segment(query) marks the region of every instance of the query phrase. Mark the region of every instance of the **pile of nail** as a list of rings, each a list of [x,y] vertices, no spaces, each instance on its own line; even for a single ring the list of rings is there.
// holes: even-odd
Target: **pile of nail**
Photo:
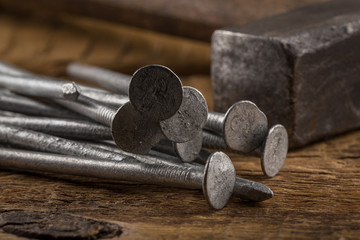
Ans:
[[[159,65],[150,65],[140,68],[131,76],[92,66],[71,62],[66,69],[69,77],[102,86],[99,88],[35,74],[0,61],[0,120],[0,168],[27,171],[58,173],[142,183],[186,188],[201,189],[209,205],[215,209],[222,209],[233,195],[247,201],[263,201],[272,197],[273,193],[268,187],[260,183],[237,177],[231,159],[223,151],[260,156],[262,170],[266,176],[273,177],[279,172],[286,158],[288,146],[287,130],[281,125],[276,125],[269,128],[266,116],[255,104],[249,101],[241,101],[236,103],[224,114],[209,111],[203,95],[195,88],[183,85],[178,76],[167,67]]]

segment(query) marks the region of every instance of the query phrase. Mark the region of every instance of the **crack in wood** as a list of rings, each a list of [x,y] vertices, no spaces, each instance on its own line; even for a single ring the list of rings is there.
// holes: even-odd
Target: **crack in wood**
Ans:
[[[95,239],[110,238],[120,236],[122,232],[121,226],[113,223],[95,220],[71,215],[62,213],[16,210],[10,210],[0,212],[0,228],[5,232],[13,234],[18,236],[31,238],[42,239]]]

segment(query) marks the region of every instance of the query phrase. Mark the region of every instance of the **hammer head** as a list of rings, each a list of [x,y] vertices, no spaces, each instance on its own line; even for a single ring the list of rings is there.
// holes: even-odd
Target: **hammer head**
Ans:
[[[360,126],[360,83],[359,79],[360,71],[360,2],[355,0],[345,0],[321,3],[312,5],[283,14],[260,20],[246,25],[232,27],[217,31],[213,34],[212,43],[212,78],[214,93],[214,106],[216,111],[224,111],[235,102],[246,99],[252,101],[267,115],[270,126],[279,123],[285,126],[289,133],[290,147],[301,146],[319,139],[352,129]]]

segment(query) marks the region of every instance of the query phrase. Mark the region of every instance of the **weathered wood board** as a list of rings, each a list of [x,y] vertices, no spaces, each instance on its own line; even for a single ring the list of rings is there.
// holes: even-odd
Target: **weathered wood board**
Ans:
[[[10,10],[15,10],[27,13],[31,13],[52,18],[66,13],[87,16],[106,20],[147,29],[209,42],[212,32],[217,29],[229,25],[240,24],[264,17],[280,13],[315,2],[322,2],[327,0],[224,0],[220,1],[214,0],[180,0],[176,1],[158,0],[147,1],[137,0],[114,0],[110,1],[96,0],[55,0],[49,1],[45,0],[14,0],[10,1],[4,0],[0,0],[0,7]]]
[[[360,131],[352,133],[290,153],[283,169],[277,177],[271,179],[263,178],[258,158],[231,155],[239,176],[265,183],[274,191],[275,195],[273,199],[260,203],[248,203],[232,197],[227,207],[219,211],[214,211],[209,208],[200,191],[121,183],[111,183],[99,180],[70,177],[55,175],[44,176],[5,171],[0,171],[0,239],[18,239],[17,235],[28,237],[35,236],[62,236],[66,234],[67,238],[79,236],[109,236],[116,235],[110,239],[172,239],[176,238],[187,239],[251,239],[258,238],[287,239],[291,238],[304,239],[357,239],[360,235],[360,154]]]

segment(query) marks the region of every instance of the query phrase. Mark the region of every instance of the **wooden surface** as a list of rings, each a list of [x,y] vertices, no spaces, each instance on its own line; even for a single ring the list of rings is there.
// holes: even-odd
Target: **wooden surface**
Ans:
[[[360,130],[289,153],[283,169],[277,177],[269,179],[262,176],[259,158],[230,154],[239,176],[264,183],[274,191],[275,195],[273,199],[260,203],[247,203],[233,197],[223,210],[215,211],[210,209],[203,197],[201,191],[111,182],[100,180],[47,174],[46,176],[0,170],[0,239],[25,239],[31,237],[42,237],[48,239],[52,237],[96,239],[102,237],[114,239],[207,239],[243,238],[282,239],[296,238],[301,239],[355,239],[360,237]],[[212,108],[210,78],[208,74],[210,54],[208,44],[186,41],[156,34],[143,33],[132,29],[94,21],[66,18],[56,22],[48,22],[0,14],[0,56],[2,60],[17,64],[35,72],[64,77],[64,70],[67,63],[72,60],[80,60],[109,67],[130,73],[142,65],[154,62],[168,65],[183,78],[184,85],[197,86],[204,94]]]
[[[87,16],[106,20],[143,28],[205,41],[210,41],[212,32],[217,29],[225,26],[242,24],[249,21],[280,13],[316,2],[323,2],[328,0],[224,0],[220,1],[214,0],[180,0],[176,1],[158,0],[147,1],[139,0],[61,0],[54,0],[50,1],[44,0],[0,0],[0,7],[12,11],[16,11],[28,14],[28,13],[55,18],[64,13]]]
[[[103,181],[68,177],[64,181],[61,176],[53,175],[48,177],[4,171],[0,171],[0,211],[24,210],[44,213],[42,228],[47,226],[48,215],[58,214],[58,223],[65,215],[77,216],[120,225],[123,233],[117,239],[207,239],[242,238],[249,239],[258,238],[275,239],[288,238],[311,239],[354,239],[360,237],[360,191],[360,131],[289,153],[285,166],[278,176],[269,180],[262,176],[259,159],[241,156],[231,156],[237,170],[237,174],[245,178],[262,182],[271,188],[275,194],[273,199],[260,203],[247,203],[233,197],[227,206],[219,211],[210,210],[200,191],[131,184],[112,184]],[[11,232],[28,236],[28,232],[23,233],[22,228],[29,230],[34,229],[32,234],[38,234],[33,222],[23,224],[18,221],[1,227],[0,239],[18,239]],[[4,222],[2,214],[0,212],[0,223]],[[52,224],[53,230],[60,226]],[[77,234],[76,229],[72,228],[73,234]]]

